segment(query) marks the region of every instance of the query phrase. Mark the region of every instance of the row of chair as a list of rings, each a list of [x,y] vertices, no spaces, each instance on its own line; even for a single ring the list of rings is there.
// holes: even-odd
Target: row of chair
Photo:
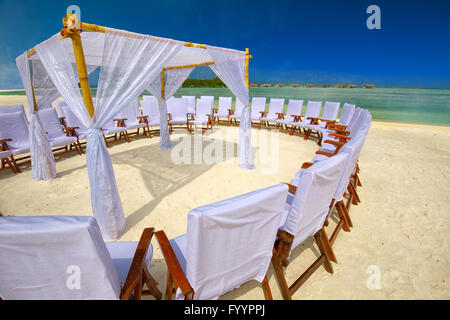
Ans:
[[[372,120],[368,110],[356,108],[348,125],[330,124],[323,132],[322,146],[311,162],[304,163],[289,183],[282,183],[188,211],[187,234],[169,240],[164,231],[159,229],[155,234],[168,268],[165,297],[170,300],[175,293],[177,298],[194,299],[211,299],[216,298],[251,280],[261,282],[265,299],[271,299],[272,295],[267,276],[268,267],[271,262],[284,299],[291,299],[294,293],[322,264],[328,272],[333,273],[332,262],[338,262],[332,246],[340,230],[349,231],[353,226],[349,212],[351,205],[360,203],[357,190],[360,184],[358,160]],[[65,298],[74,299],[140,299],[142,294],[151,294],[157,299],[163,297],[149,271],[153,249],[151,242],[154,228],[145,229],[139,242],[103,242],[97,223],[93,217],[1,217],[0,223],[0,267],[0,296],[7,299]],[[290,253],[310,236],[315,238],[320,253],[318,258],[292,285],[288,286],[283,270],[288,266]],[[76,283],[67,281],[69,267],[73,270],[82,270],[83,284],[76,290],[72,290]],[[329,238],[327,234],[328,221],[335,213],[339,222]],[[28,243],[33,243],[32,248],[24,245]]]

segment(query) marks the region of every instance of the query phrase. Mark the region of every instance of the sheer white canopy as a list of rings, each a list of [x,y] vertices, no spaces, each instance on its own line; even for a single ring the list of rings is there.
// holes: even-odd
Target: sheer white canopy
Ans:
[[[62,96],[77,118],[88,128],[86,159],[90,183],[92,210],[104,237],[118,240],[125,230],[126,223],[116,183],[112,164],[100,128],[114,118],[131,100],[136,98],[146,89],[161,101],[160,109],[161,121],[160,147],[164,150],[173,147],[170,141],[167,120],[166,100],[173,96],[197,64],[208,63],[217,75],[246,107],[241,118],[239,163],[241,168],[248,169],[254,168],[251,158],[249,97],[248,88],[245,82],[245,52],[208,46],[201,48],[179,41],[106,28],[106,32],[81,32],[81,38],[88,74],[100,66],[96,103],[92,118],[87,110],[80,89],[77,68],[72,41],[58,34],[36,46],[33,54],[29,57],[25,54],[18,58],[18,64],[30,106],[33,99],[32,85],[41,88],[48,88],[46,94],[39,99],[38,106],[43,106]],[[32,144],[48,151],[47,147],[37,124],[34,135],[41,139],[31,139]],[[40,77],[31,81],[25,70],[30,59],[33,72],[37,71]],[[39,155],[35,155],[33,163],[49,163],[45,160],[38,159]],[[164,88],[161,87],[161,73],[165,69]],[[37,179],[46,179],[47,175],[42,174],[36,175]],[[51,164],[47,164],[47,172],[52,168]],[[167,68],[176,66],[181,68]]]

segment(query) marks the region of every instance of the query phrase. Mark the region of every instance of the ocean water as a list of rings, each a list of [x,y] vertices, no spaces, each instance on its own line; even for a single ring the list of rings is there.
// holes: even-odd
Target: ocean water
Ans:
[[[394,122],[417,123],[439,125],[450,125],[450,90],[426,89],[379,88],[370,89],[354,88],[293,88],[283,87],[279,88],[250,88],[250,96],[263,96],[267,97],[267,103],[266,108],[268,108],[270,98],[286,98],[285,107],[287,109],[288,99],[304,99],[303,113],[308,100],[325,101],[334,101],[341,102],[341,106],[346,102],[369,110],[372,114],[374,120],[383,121]],[[194,95],[198,97],[205,95],[215,96],[215,102],[217,106],[219,96],[233,96],[233,104],[235,99],[230,90],[226,88],[180,88],[175,95],[177,97],[184,95]]]

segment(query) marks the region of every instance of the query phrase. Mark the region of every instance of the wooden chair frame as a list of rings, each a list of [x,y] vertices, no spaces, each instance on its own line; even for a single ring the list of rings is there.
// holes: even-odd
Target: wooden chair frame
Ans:
[[[145,228],[139,241],[125,282],[121,291],[120,298],[122,300],[130,300],[128,299],[140,300],[142,295],[153,295],[158,301],[163,296],[157,287],[157,283],[148,270],[148,266],[146,266],[145,261],[146,255],[154,233],[154,228]],[[148,289],[143,291],[143,285],[146,284]]]
[[[324,265],[326,271],[332,274],[334,273],[331,261],[337,263],[336,257],[332,248],[332,244],[327,235],[327,234],[323,225],[322,227],[314,236],[317,245],[319,249],[320,255],[308,269],[296,280],[289,286],[283,272],[283,268],[287,268],[289,263],[288,259],[294,238],[295,236],[283,230],[279,230],[277,235],[279,239],[275,243],[273,251],[272,263],[278,283],[284,299],[291,300],[293,295],[306,281],[321,265]],[[287,183],[289,189],[289,193],[293,194],[297,191],[297,187]],[[330,210],[333,205],[333,200],[330,206]]]

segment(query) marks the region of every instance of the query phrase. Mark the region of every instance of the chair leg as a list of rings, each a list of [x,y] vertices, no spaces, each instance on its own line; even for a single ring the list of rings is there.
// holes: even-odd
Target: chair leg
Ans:
[[[274,254],[272,257],[272,263],[275,273],[278,284],[284,300],[292,300],[292,299],[288,285],[283,272],[282,265],[280,259],[278,255]]]
[[[171,300],[175,289],[174,286],[173,278],[169,270],[168,269],[167,276],[166,288],[165,297],[166,295],[166,300]]]
[[[9,167],[13,172],[15,174],[17,174],[16,168],[14,166],[8,158],[3,159],[6,161]]]
[[[154,296],[156,300],[161,300],[162,296],[162,295],[158,288],[157,289],[157,284],[156,280],[152,277],[146,266],[144,265],[143,275],[143,279],[148,288],[148,293]]]
[[[353,226],[353,224],[350,216],[343,201],[342,200],[336,204],[337,209],[339,210],[339,207],[342,211],[342,213],[345,218],[348,225],[348,226],[352,228]]]
[[[264,294],[265,300],[273,300],[273,299],[271,291],[267,277],[267,275],[266,275],[263,280],[262,285],[263,292]]]
[[[329,255],[329,251],[333,252],[332,251],[331,246],[327,247],[327,246],[324,242],[324,238],[326,237],[326,233],[325,235],[324,232],[323,228],[317,232],[314,236],[317,244],[322,257],[323,255],[325,258],[323,263],[326,270],[328,272],[332,274],[334,273],[333,267],[332,267]],[[336,259],[335,256],[334,259]],[[327,251],[328,248],[328,253]],[[334,257],[334,252],[333,255]]]
[[[13,164],[16,169],[17,172],[20,173],[22,172],[13,155],[10,156],[12,157],[10,157]]]

